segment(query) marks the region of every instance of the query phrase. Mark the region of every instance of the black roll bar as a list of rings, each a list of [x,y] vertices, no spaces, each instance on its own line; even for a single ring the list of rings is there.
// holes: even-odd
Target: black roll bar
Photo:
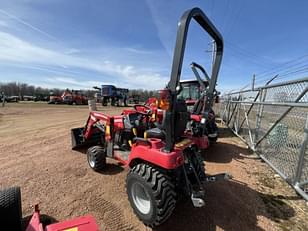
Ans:
[[[203,12],[200,8],[193,8],[193,9],[186,11],[181,18],[178,24],[176,43],[174,51],[173,61],[171,74],[171,78],[168,86],[171,92],[175,94],[176,92],[176,88],[179,82],[181,73],[184,54],[187,36],[188,29],[192,18],[213,38],[216,44],[216,49],[211,79],[212,80],[209,87],[214,89],[217,81],[217,78],[222,58],[223,50],[223,39],[220,33]]]
[[[175,106],[177,91],[177,87],[179,84],[182,68],[183,59],[186,43],[187,38],[187,34],[191,20],[194,19],[214,40],[216,44],[216,50],[211,76],[211,80],[209,84],[209,93],[207,96],[207,101],[212,103],[213,94],[216,84],[223,53],[223,39],[220,33],[200,8],[194,8],[185,12],[182,16],[178,24],[176,43],[174,51],[172,67],[170,79],[168,86],[171,95],[170,102],[170,107],[166,113],[166,142],[165,151],[168,152],[172,151],[175,143]]]

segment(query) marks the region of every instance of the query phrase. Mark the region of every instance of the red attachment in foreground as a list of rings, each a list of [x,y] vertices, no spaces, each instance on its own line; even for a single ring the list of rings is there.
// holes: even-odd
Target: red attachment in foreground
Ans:
[[[70,231],[99,231],[98,225],[97,225],[95,220],[93,216],[89,215],[85,215],[87,216],[80,217],[70,220],[57,223],[47,226],[46,231],[61,231],[65,230]]]
[[[49,225],[45,228],[45,231],[99,231],[99,228],[93,216],[89,215],[88,215],[80,217],[69,220]],[[35,210],[29,223],[26,229],[26,231],[44,231],[42,223],[40,221],[40,213],[38,205],[35,205]]]
[[[40,222],[40,213],[38,204],[35,205],[35,210],[29,223],[26,229],[26,231],[43,231],[43,227],[41,223]]]

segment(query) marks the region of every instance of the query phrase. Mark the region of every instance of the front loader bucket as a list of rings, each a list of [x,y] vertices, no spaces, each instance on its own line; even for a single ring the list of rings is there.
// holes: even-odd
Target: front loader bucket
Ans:
[[[87,147],[101,143],[101,136],[100,138],[101,133],[97,133],[92,135],[90,139],[85,140],[83,133],[84,129],[83,127],[81,128],[75,128],[71,129],[71,135],[72,149],[75,150],[83,147]]]
[[[71,139],[72,149],[76,149],[83,146],[84,142],[85,143],[83,135],[83,129],[85,128],[74,128],[72,129],[71,130]]]

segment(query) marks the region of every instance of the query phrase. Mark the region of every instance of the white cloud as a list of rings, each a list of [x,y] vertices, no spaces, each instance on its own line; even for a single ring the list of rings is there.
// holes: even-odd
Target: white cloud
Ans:
[[[71,86],[69,87],[74,88],[91,89],[93,86],[97,86],[101,85],[101,82],[97,81],[79,81],[73,78],[69,77],[66,77],[56,76],[54,77],[49,77],[45,79],[46,81],[46,83],[54,84],[55,82],[57,87],[67,88],[67,86]]]
[[[9,27],[8,23],[6,21],[0,20],[0,27]]]
[[[65,54],[71,55],[69,54],[75,54],[80,53],[80,50],[73,48],[68,49],[65,53]]]
[[[126,50],[133,53],[138,54],[150,54],[153,52],[151,51],[140,49],[135,48],[131,47],[127,47],[127,48],[124,49]]]
[[[163,88],[169,79],[158,74],[153,71],[148,71],[149,67],[136,68],[135,66],[126,64],[120,64],[102,57],[85,57],[78,55],[78,51],[74,50],[70,52],[63,53],[58,51],[38,46],[29,42],[23,40],[9,33],[3,32],[0,31],[0,61],[4,63],[21,65],[39,66],[49,67],[46,69],[57,68],[64,69],[64,73],[66,68],[87,70],[96,72],[110,76],[114,76],[113,82],[114,82],[124,87],[135,88],[158,89]]]

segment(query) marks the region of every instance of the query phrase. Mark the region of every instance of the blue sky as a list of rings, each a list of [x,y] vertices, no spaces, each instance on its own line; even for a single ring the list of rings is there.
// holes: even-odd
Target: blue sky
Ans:
[[[165,86],[169,79],[177,26],[177,22],[184,11],[195,6],[200,7],[209,17],[224,37],[225,49],[221,70],[219,75],[218,88],[224,91],[238,88],[250,83],[252,75],[257,74],[258,84],[279,72],[282,79],[290,79],[304,76],[308,71],[308,45],[307,40],[308,2],[303,0],[292,1],[282,0],[260,0],[256,1],[238,0],[170,1],[156,0],[132,0],[128,1],[110,0],[93,0],[89,1],[75,0],[0,0],[0,82],[17,81],[47,87],[74,88],[89,89],[95,85],[111,83],[120,87],[154,89],[159,89]],[[192,25],[187,45],[181,79],[193,78],[188,64],[194,61],[203,64],[210,73],[211,61],[211,39],[194,24]],[[289,59],[295,61],[288,63]]]

